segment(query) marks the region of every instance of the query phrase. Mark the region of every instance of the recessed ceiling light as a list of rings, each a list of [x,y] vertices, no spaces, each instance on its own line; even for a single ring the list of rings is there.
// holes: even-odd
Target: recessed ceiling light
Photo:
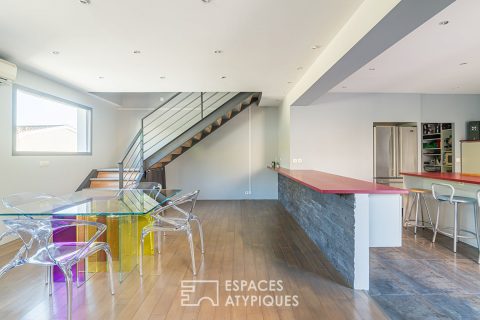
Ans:
[[[160,79],[166,79],[166,76],[160,76]]]
[[[440,25],[445,25],[449,24],[449,21],[447,20],[442,20],[444,21],[440,21],[439,24]]]
[[[290,81],[286,83],[291,84],[294,83]]]
[[[469,63],[465,62],[463,62],[459,64],[461,66],[466,65]]]
[[[52,51],[51,53],[55,55],[59,55],[61,53],[58,51]]]
[[[304,68],[300,66],[296,68],[298,69],[296,70],[300,70],[299,71],[303,69]]]
[[[224,52],[221,50],[215,50],[214,53],[216,54],[220,54]]]
[[[139,50],[135,50],[134,49],[133,54],[139,54],[142,52]]]
[[[221,79],[226,79],[228,77],[224,76],[221,76]]]
[[[370,71],[375,71],[376,69],[372,67],[372,68],[367,69]]]
[[[202,0],[202,2],[207,3],[211,2],[211,0]]]
[[[321,46],[322,45],[314,45],[310,48],[313,50],[319,49]]]
[[[346,86],[342,86],[343,89],[346,89],[348,87]]]
[[[99,76],[98,79],[104,79],[104,76]]]
[[[81,2],[79,3],[85,4],[89,4],[92,2],[89,0],[78,0]]]

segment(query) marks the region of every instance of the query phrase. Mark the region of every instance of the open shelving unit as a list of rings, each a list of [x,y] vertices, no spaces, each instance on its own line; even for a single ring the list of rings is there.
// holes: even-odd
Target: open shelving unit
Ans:
[[[422,170],[426,172],[453,172],[454,170],[453,164],[447,160],[454,159],[454,123],[422,123]]]

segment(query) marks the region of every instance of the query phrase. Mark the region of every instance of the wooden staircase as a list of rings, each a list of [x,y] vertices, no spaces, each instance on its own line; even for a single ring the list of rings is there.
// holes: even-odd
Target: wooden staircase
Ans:
[[[118,189],[120,184],[119,179],[119,168],[105,168],[101,169],[93,170],[94,172],[91,177],[88,178],[88,181],[84,187],[79,189],[89,188],[102,189]],[[139,179],[142,174],[137,170],[125,170],[124,175],[124,181],[133,183]]]
[[[180,156],[202,140],[211,134],[216,130],[225,124],[241,112],[251,106],[255,97],[251,96],[246,100],[241,103],[233,109],[227,112],[227,113],[216,119],[210,124],[202,130],[194,135],[189,139],[181,144],[181,146],[177,148],[166,156],[164,157],[156,163],[152,165],[149,169],[157,169],[165,166]]]
[[[118,189],[120,187],[133,187],[138,181],[147,181],[158,182],[166,187],[165,174],[165,167],[240,113],[251,106],[258,105],[261,98],[261,93],[255,92],[244,92],[240,93],[205,93],[205,99],[212,101],[204,108],[204,98],[203,93],[190,94],[186,93],[180,93],[142,119],[142,128],[137,134],[128,148],[123,159],[119,164],[119,168],[95,169],[90,173],[77,190],[88,188]],[[191,105],[193,101],[198,100],[197,96],[201,98],[201,117],[196,123],[188,122],[188,126],[180,127],[175,135],[167,140],[164,132],[172,126],[169,122],[173,121],[170,114],[174,116],[183,110],[187,110],[182,116],[190,120],[192,112],[195,116],[198,105],[189,111],[182,104]],[[177,116],[176,121],[180,122],[182,118]],[[160,139],[156,132],[164,135]],[[151,124],[156,121],[156,125],[152,128]],[[123,178],[120,182],[122,176],[121,171],[123,172]],[[159,142],[151,142],[159,139]]]

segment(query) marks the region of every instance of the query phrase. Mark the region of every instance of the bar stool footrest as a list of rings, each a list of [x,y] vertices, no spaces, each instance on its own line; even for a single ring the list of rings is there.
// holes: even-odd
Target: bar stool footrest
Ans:
[[[463,229],[459,229],[461,230],[458,230],[457,238],[470,239],[476,239],[476,235],[475,232]],[[439,228],[437,229],[437,233],[447,236],[451,237],[455,236],[453,234],[453,227],[445,227],[441,229]],[[461,232],[473,235],[474,236],[467,236],[459,234],[461,233]],[[452,230],[452,233],[449,233],[444,230]]]

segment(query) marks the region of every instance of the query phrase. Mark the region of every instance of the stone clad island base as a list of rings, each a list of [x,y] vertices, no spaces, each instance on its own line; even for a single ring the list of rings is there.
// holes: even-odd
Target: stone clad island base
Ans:
[[[279,201],[292,216],[306,233],[319,248],[347,285],[355,289],[369,290],[369,247],[401,247],[401,215],[402,201],[401,194],[407,191],[393,188],[386,189],[386,193],[361,193],[361,189],[350,193],[338,190],[336,194],[325,190],[315,190],[311,187],[288,175],[296,170],[288,170],[287,175],[285,171],[278,171],[278,187]]]

